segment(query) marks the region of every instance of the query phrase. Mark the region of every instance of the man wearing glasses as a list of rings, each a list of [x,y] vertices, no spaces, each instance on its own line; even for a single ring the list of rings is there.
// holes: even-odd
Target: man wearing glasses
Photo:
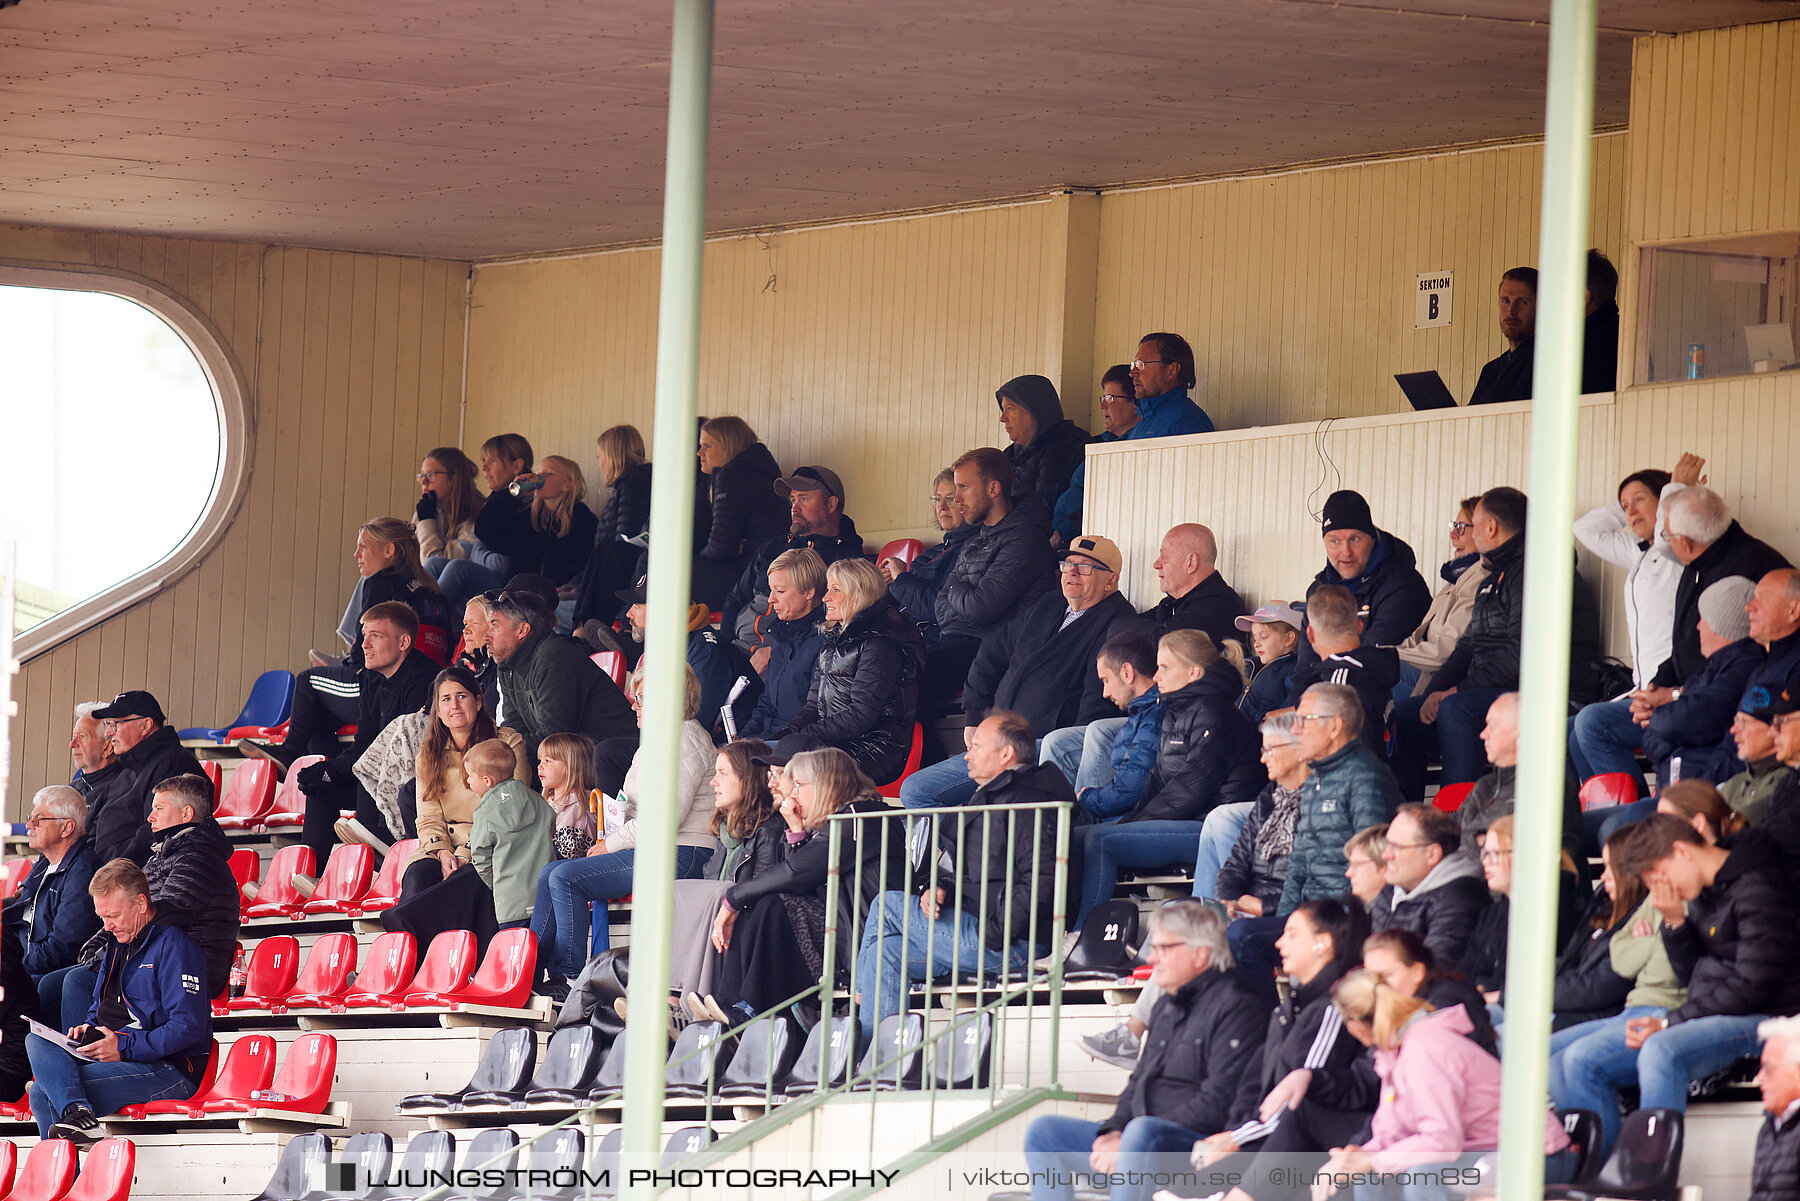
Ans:
[[[89,880],[100,865],[93,852],[91,841],[84,839],[87,812],[84,798],[71,786],[55,785],[37,791],[26,823],[30,848],[39,854],[25,880],[0,913],[0,923],[21,931],[25,969],[34,980],[75,963],[83,945],[100,927],[87,889]]]
[[[1370,826],[1390,822],[1399,803],[1399,789],[1389,768],[1360,737],[1365,709],[1355,689],[1345,684],[1322,682],[1311,685],[1302,696],[1293,718],[1301,752],[1313,769],[1303,786],[1292,853],[1278,913],[1284,917],[1305,901],[1340,896],[1348,864],[1343,847],[1354,835]]]
[[[105,803],[94,816],[92,831],[96,860],[102,864],[123,857],[141,866],[149,857],[152,832],[147,821],[154,785],[165,779],[182,774],[204,775],[195,756],[181,745],[176,729],[168,725],[159,701],[148,691],[136,690],[120,693],[111,704],[93,712],[122,770]]]

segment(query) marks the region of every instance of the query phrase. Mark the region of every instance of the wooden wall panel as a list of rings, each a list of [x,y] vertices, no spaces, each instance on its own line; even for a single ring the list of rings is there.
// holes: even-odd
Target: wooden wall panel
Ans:
[[[208,724],[234,716],[256,674],[272,666],[303,667],[308,647],[329,648],[355,573],[349,554],[356,524],[383,512],[410,514],[417,462],[426,447],[457,440],[467,265],[193,240],[91,234],[0,226],[0,258],[17,265],[129,272],[176,296],[212,323],[242,373],[255,438],[248,491],[228,530],[212,553],[164,591],[24,664],[17,686],[11,816],[37,787],[70,776],[67,742],[74,704],[138,686],[153,690],[177,725]]]

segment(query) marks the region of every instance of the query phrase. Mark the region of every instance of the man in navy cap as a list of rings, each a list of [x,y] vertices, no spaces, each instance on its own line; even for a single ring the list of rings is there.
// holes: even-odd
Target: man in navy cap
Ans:
[[[149,857],[152,832],[147,819],[154,787],[165,779],[185,774],[204,775],[195,755],[182,746],[176,730],[168,725],[159,701],[148,691],[136,690],[120,693],[111,704],[92,713],[122,769],[99,804],[91,805],[89,825],[96,860],[102,864],[116,858],[127,858],[141,866]]]
[[[811,548],[828,564],[863,554],[863,544],[852,520],[845,513],[845,491],[838,474],[825,466],[807,465],[772,483],[775,493],[789,501],[791,521],[789,534],[765,541],[721,606],[721,631],[747,653],[758,673],[765,667],[773,650],[761,627],[771,619],[767,573],[770,563],[784,551]]]

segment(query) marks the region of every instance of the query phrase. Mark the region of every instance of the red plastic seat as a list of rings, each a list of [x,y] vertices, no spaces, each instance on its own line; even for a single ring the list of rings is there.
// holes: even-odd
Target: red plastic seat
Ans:
[[[896,559],[909,568],[915,559],[925,549],[922,541],[916,538],[899,538],[891,541],[884,545],[877,554],[875,560],[877,564],[889,558]]]
[[[256,850],[249,848],[237,848],[230,854],[229,865],[241,894],[244,887],[248,884],[257,882],[260,878],[260,857]]]
[[[410,989],[403,1000],[411,1007],[474,1004],[514,1008],[520,1006],[529,994],[535,973],[537,948],[534,934],[528,928],[513,928],[496,934],[472,980],[460,988],[447,990]]]
[[[245,738],[260,742],[280,743],[284,741],[289,731],[290,721],[285,721],[273,726],[237,726],[228,730],[225,739],[227,743],[234,742],[238,739]]]
[[[29,1102],[28,1094],[22,1094],[17,1101],[6,1103],[0,1103],[0,1119],[20,1121],[30,1121],[34,1118]]]
[[[273,806],[276,789],[275,764],[269,760],[252,758],[245,760],[236,767],[219,800],[214,815],[222,829],[237,830],[249,828]]]
[[[64,1139],[42,1140],[32,1148],[7,1201],[59,1201],[66,1196],[75,1178],[76,1158],[74,1144]]]
[[[390,908],[398,902],[404,870],[408,862],[417,851],[419,839],[411,838],[402,840],[392,845],[369,889],[357,903],[352,913],[372,913]]]
[[[623,689],[628,674],[624,657],[615,651],[598,651],[590,656],[591,660],[611,677],[615,685]]]
[[[9,1198],[17,1167],[17,1146],[9,1140],[0,1140],[0,1199]]]
[[[358,844],[341,844],[333,849],[313,894],[300,908],[304,914],[345,913],[352,911],[369,887],[374,870],[374,851],[368,845]]]
[[[274,857],[256,900],[243,911],[247,918],[272,917],[290,917],[298,915],[307,898],[295,888],[292,877],[297,873],[311,877],[317,873],[312,849],[303,845],[283,847]]]
[[[415,976],[390,1006],[396,1010],[411,1005],[441,1005],[449,1003],[439,998],[460,992],[470,981],[476,966],[476,942],[472,932],[465,930],[449,930],[441,933],[432,940]]]
[[[32,866],[33,860],[29,855],[19,855],[5,862],[4,866],[0,868],[0,900],[12,897],[22,885]]]
[[[201,762],[202,771],[212,785],[215,803],[221,795],[222,787],[222,766],[219,761],[209,759]]]
[[[1584,812],[1591,809],[1608,808],[1635,802],[1638,798],[1640,780],[1631,773],[1613,772],[1593,776],[1582,785],[1579,794],[1580,807]]]
[[[73,1188],[66,1194],[64,1201],[125,1201],[130,1195],[135,1167],[135,1146],[130,1140],[119,1137],[109,1137],[99,1141],[88,1149]]]
[[[274,1007],[274,1012],[281,1013],[292,1007],[328,1007],[339,1002],[348,990],[350,973],[354,970],[357,958],[357,945],[355,937],[349,933],[337,932],[321,936],[309,950],[305,964],[286,1001]]]
[[[276,1045],[273,1036],[265,1034],[244,1034],[232,1043],[214,1077],[199,1088],[190,1098],[153,1101],[121,1110],[126,1116],[139,1117],[149,1114],[182,1114],[192,1117],[200,1117],[207,1102],[225,1097],[246,1096],[253,1090],[267,1088],[275,1073]]]
[[[412,934],[401,931],[390,931],[379,935],[371,945],[366,969],[358,975],[354,988],[345,995],[341,1005],[348,1008],[370,1008],[387,1007],[399,1004],[413,977],[417,956],[416,940]]]
[[[340,727],[337,731],[337,736],[341,738],[353,738],[357,735],[358,728],[356,723],[350,723]]]
[[[884,797],[895,798],[899,797],[899,789],[906,779],[919,770],[922,762],[923,746],[923,728],[921,724],[915,723],[909,754],[901,773],[895,780],[880,787],[878,791]]]
[[[265,830],[276,827],[304,824],[305,796],[299,791],[298,778],[299,772],[307,767],[324,760],[324,756],[313,755],[300,757],[291,764],[276,795],[273,805],[264,813],[256,825],[257,829]]]
[[[230,999],[227,1003],[228,1011],[268,1009],[284,1001],[294,991],[300,959],[298,940],[292,936],[278,935],[262,939],[252,951],[247,965],[244,995]]]
[[[322,1113],[329,1100],[335,1072],[337,1045],[333,1035],[308,1032],[291,1045],[273,1081],[264,1088],[248,1091],[241,1095],[219,1095],[199,1107],[206,1113],[246,1112],[259,1108],[289,1110],[308,1113]]]
[[[126,1119],[140,1119],[150,1112],[165,1113],[178,1113],[193,1100],[205,1096],[212,1087],[220,1066],[221,1056],[221,1046],[216,1038],[211,1041],[209,1056],[201,1078],[190,1100],[172,1100],[134,1104],[121,1107],[115,1116]],[[163,1106],[152,1110],[151,1106]]]
[[[1433,797],[1433,804],[1438,810],[1448,813],[1456,812],[1473,788],[1474,782],[1464,782],[1442,786]]]

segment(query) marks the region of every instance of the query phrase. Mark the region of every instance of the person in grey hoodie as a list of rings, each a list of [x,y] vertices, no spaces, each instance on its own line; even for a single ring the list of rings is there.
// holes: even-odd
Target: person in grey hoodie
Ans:
[[[1047,377],[1033,374],[1015,377],[1001,386],[995,394],[1000,410],[1000,419],[1012,442],[1005,451],[1014,471],[1010,494],[1015,503],[1033,495],[1041,500],[1047,514],[1068,486],[1076,468],[1084,461],[1085,447],[1090,440],[1087,431],[1065,417],[1055,386]]]
[[[1373,929],[1400,928],[1416,933],[1442,963],[1455,964],[1462,959],[1477,920],[1488,902],[1488,890],[1478,857],[1461,848],[1461,830],[1456,816],[1422,804],[1403,804],[1397,809],[1388,829],[1385,872],[1388,885],[1371,906]]]

